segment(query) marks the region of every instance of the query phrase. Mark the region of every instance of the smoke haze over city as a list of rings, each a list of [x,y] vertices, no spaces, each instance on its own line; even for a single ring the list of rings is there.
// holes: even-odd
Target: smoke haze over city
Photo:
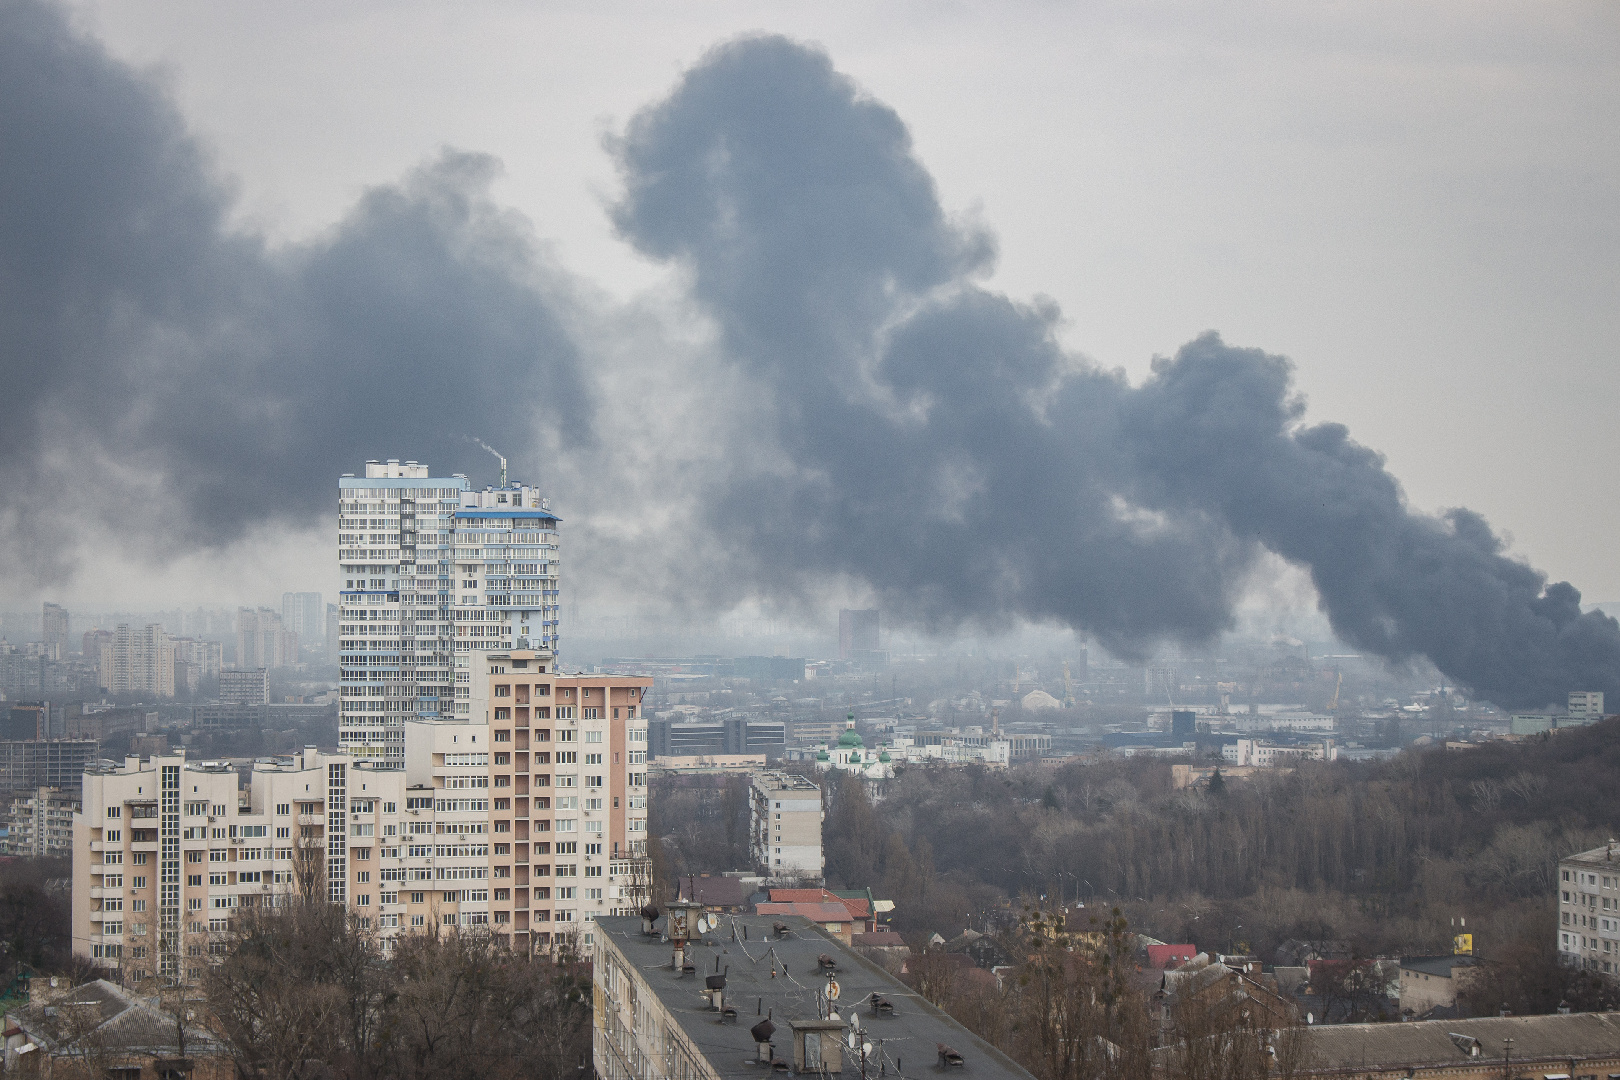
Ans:
[[[0,352],[11,408],[0,434],[8,595],[26,599],[123,574],[222,574],[279,544],[330,544],[335,477],[375,457],[411,457],[490,482],[492,460],[469,434],[510,458],[513,475],[541,485],[564,520],[568,573],[589,604],[642,603],[702,620],[745,605],[811,612],[859,598],[919,634],[1060,625],[1133,659],[1167,642],[1201,645],[1234,628],[1236,610],[1282,563],[1304,570],[1338,639],[1394,662],[1428,659],[1451,681],[1504,706],[1539,706],[1576,687],[1620,694],[1620,622],[1581,607],[1580,588],[1537,571],[1478,512],[1414,509],[1377,449],[1306,406],[1293,360],[1212,329],[1133,376],[1083,356],[1057,302],[996,287],[996,221],[950,211],[901,114],[840,69],[837,52],[775,33],[729,38],[702,55],[603,140],[620,182],[606,209],[620,242],[667,275],[660,287],[627,302],[561,261],[535,222],[494,195],[502,163],[475,150],[444,149],[395,182],[371,187],[318,235],[280,243],[234,217],[233,192],[162,82],[113,57],[51,4],[3,0],[0,18]],[[192,596],[230,593],[191,581]]]

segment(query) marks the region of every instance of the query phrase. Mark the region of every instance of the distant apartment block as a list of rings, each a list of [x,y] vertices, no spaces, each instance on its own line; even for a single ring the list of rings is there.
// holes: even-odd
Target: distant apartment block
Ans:
[[[175,692],[173,644],[161,624],[151,624],[137,629],[122,623],[109,635],[99,640],[99,665],[100,687],[110,693],[142,694],[157,697],[173,697]]]
[[[257,609],[240,608],[237,615],[236,654],[235,668],[279,668],[297,663],[299,656],[299,638],[297,633],[286,626],[280,614],[270,609],[261,607]]]
[[[844,609],[839,611],[839,658],[847,660],[858,660],[875,658],[880,649],[880,612],[875,609]]]
[[[46,655],[52,660],[62,660],[66,658],[69,629],[69,614],[65,607],[46,601],[43,605],[42,620],[42,639],[46,649]]]
[[[8,834],[0,850],[9,855],[29,857],[66,857],[72,854],[74,813],[79,809],[79,794],[48,787],[42,787],[31,791],[14,793],[11,798],[7,815]]]
[[[802,777],[776,772],[760,772],[753,777],[750,792],[750,850],[755,864],[766,867],[770,876],[821,880],[824,873],[822,838],[823,811],[821,789],[817,784]]]
[[[1561,963],[1611,975],[1620,974],[1620,844],[1612,840],[1604,846],[1569,856],[1560,861],[1557,885],[1559,921],[1557,929],[1557,950]]]
[[[261,705],[267,703],[269,698],[267,669],[261,667],[245,669],[229,669],[219,672],[219,700],[221,704],[242,705]]]
[[[309,645],[324,640],[326,628],[326,608],[321,592],[285,592],[282,597],[281,617],[283,626],[298,635],[300,642]]]
[[[1222,761],[1237,767],[1254,766],[1263,768],[1292,764],[1304,760],[1331,761],[1338,759],[1338,748],[1332,739],[1309,745],[1273,745],[1250,739],[1238,739],[1221,746]]]
[[[177,692],[183,689],[192,693],[197,692],[204,681],[218,679],[223,668],[223,645],[219,642],[190,637],[170,639],[174,670],[173,681]]]

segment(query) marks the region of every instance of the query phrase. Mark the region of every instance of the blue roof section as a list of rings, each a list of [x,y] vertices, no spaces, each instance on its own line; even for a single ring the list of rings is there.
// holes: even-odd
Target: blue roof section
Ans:
[[[506,518],[560,521],[561,519],[547,511],[512,509],[463,508],[456,511],[453,517],[470,519],[481,518]]]
[[[408,488],[435,487],[454,488],[460,491],[469,490],[469,481],[464,478],[450,477],[382,478],[356,477],[339,477],[339,488]]]

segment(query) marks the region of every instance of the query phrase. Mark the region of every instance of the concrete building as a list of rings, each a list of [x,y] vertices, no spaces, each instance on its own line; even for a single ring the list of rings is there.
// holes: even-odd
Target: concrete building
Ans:
[[[324,642],[327,626],[326,609],[321,592],[285,592],[282,596],[281,618],[283,626],[297,635],[301,643],[312,647],[316,642]]]
[[[475,720],[489,727],[491,748],[492,917],[495,931],[532,946],[548,944],[561,935],[576,936],[587,953],[593,944],[598,916],[635,913],[650,895],[650,869],[647,859],[647,732],[641,701],[654,682],[650,677],[603,674],[562,675],[553,671],[549,653],[538,650],[471,654],[479,665],[472,673],[470,708]]]
[[[302,891],[348,907],[388,950],[397,935],[433,926],[489,924],[489,756],[487,727],[464,723],[412,724],[416,769],[402,770],[309,749],[292,757],[257,762],[244,789],[236,771],[223,763],[187,761],[182,750],[85,774],[83,811],[74,821],[73,918],[75,951],[136,981],[156,973],[192,981],[200,977],[208,943],[227,930],[234,911],[271,902],[272,895]]]
[[[81,778],[87,766],[94,766],[100,744],[93,740],[51,739],[47,740],[0,740],[0,795],[8,796],[20,790],[31,790],[43,787],[56,788],[72,793],[80,790]]]
[[[1331,761],[1338,759],[1338,748],[1331,739],[1309,745],[1273,745],[1250,739],[1238,739],[1222,745],[1221,752],[1223,761],[1234,767],[1252,766],[1265,768],[1294,763],[1304,760]]]
[[[383,760],[396,768],[404,766],[404,730],[407,720],[455,717],[451,611],[452,597],[451,539],[460,496],[469,484],[464,476],[433,477],[425,464],[367,461],[363,476],[346,475],[338,480],[338,556],[340,584],[337,639],[340,674],[340,747],[352,756]]]
[[[1568,694],[1567,713],[1572,722],[1592,723],[1602,719],[1604,715],[1604,693],[1600,691],[1572,691]]]
[[[824,814],[820,786],[802,777],[776,772],[760,772],[753,776],[750,791],[750,852],[756,866],[764,866],[771,877],[791,877],[821,881],[824,875],[822,832]]]
[[[1400,962],[1399,985],[1399,1003],[1402,1015],[1424,1019],[1437,1009],[1451,1010],[1456,1008],[1458,993],[1474,974],[1480,959],[1470,955],[1447,955],[1441,956],[1403,958]]]
[[[133,629],[127,624],[120,624],[110,636],[99,640],[99,671],[100,687],[110,693],[146,694],[156,697],[174,697],[174,661],[172,644],[162,624],[151,624],[139,629]]]
[[[697,926],[702,906],[679,901],[646,932],[640,918],[602,919],[593,967],[593,1063],[600,1080],[734,1080],[770,1075],[914,1076],[957,1069],[976,1080],[1032,1080],[1031,1074],[866,958],[813,923],[798,916],[726,916],[708,936]],[[840,996],[829,1005],[824,995],[834,971]],[[758,962],[769,951],[771,962]]]
[[[875,609],[856,610],[844,609],[839,611],[839,658],[846,660],[877,659],[880,652],[880,612]]]
[[[269,697],[267,668],[243,668],[223,670],[219,674],[219,703],[231,705],[260,705],[268,703]]]
[[[1565,857],[1559,863],[1557,949],[1560,960],[1565,964],[1612,975],[1620,974],[1620,844],[1611,839],[1605,846]]]
[[[296,632],[285,626],[279,613],[267,608],[250,609],[240,608],[237,615],[236,650],[235,668],[279,668],[297,663],[299,658],[299,639]]]
[[[780,759],[787,743],[786,725],[783,721],[753,719],[742,717],[726,717],[718,720],[680,722],[667,719],[655,719],[648,722],[650,742],[649,747],[652,758],[745,755],[761,755],[768,759]]]
[[[7,815],[8,833],[0,851],[8,855],[32,857],[64,857],[72,854],[73,818],[79,807],[78,793],[43,786],[32,791],[13,794]]]
[[[193,637],[171,638],[171,645],[174,668],[174,684],[177,692],[182,688],[190,692],[196,692],[204,680],[218,680],[223,668],[223,647],[221,643]]]
[[[477,653],[517,649],[554,657],[558,636],[559,521],[535,488],[507,481],[503,460],[500,486],[472,492],[464,476],[432,478],[426,465],[368,461],[365,477],[340,477],[338,553],[342,583],[338,619],[341,711],[339,744],[351,754],[401,763],[403,725],[407,720],[472,716],[470,695]]]
[[[1564,1078],[1603,1077],[1620,1073],[1620,1013],[1575,1013],[1546,1015],[1433,1020],[1404,1023],[1320,1024],[1297,1029],[1303,1041],[1294,1054],[1305,1062],[1297,1075],[1350,1080],[1441,1077],[1447,1080],[1500,1080],[1504,1077]],[[1171,1062],[1171,1050],[1155,1051],[1156,1074]]]
[[[53,660],[62,660],[66,657],[69,628],[69,614],[65,607],[46,601],[43,605],[42,620],[42,640],[46,648],[46,655]]]

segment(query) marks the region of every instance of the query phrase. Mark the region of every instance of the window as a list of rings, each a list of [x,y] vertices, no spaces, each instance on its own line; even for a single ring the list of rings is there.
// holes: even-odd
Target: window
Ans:
[[[275,814],[278,816],[288,816],[291,812],[291,803],[280,803],[275,805]]]
[[[106,817],[110,819],[117,819],[121,817],[121,807],[113,806],[106,809]]]

